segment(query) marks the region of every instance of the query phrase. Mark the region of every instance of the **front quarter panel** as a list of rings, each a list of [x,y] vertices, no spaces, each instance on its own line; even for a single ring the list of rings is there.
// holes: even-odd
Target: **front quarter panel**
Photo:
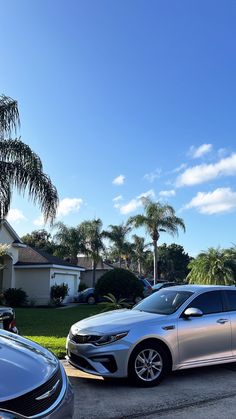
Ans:
[[[131,330],[125,339],[128,339],[130,344],[129,350],[129,354],[126,367],[128,371],[128,362],[131,354],[137,345],[149,339],[153,339],[162,342],[169,348],[172,358],[172,365],[175,365],[178,361],[178,352],[177,329],[177,323],[175,318],[168,316],[168,320],[159,324],[151,324],[144,328],[143,330],[139,328]]]

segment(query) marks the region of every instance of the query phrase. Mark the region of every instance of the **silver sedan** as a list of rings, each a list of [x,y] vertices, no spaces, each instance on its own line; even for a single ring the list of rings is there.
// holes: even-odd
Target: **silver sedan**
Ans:
[[[50,352],[39,345],[29,340],[22,337],[6,331],[0,330],[0,369],[1,373],[0,388],[0,419],[25,419],[29,418],[34,419],[69,419],[73,417],[74,405],[74,398],[72,388],[69,382],[63,367],[55,356]]]
[[[165,375],[170,371],[236,361],[236,288],[229,286],[207,286],[185,285],[162,289],[143,300],[132,309],[117,310],[97,315],[78,322],[71,327],[67,340],[67,359],[75,367],[86,372],[106,377],[128,377],[138,385],[151,386],[158,384]]]

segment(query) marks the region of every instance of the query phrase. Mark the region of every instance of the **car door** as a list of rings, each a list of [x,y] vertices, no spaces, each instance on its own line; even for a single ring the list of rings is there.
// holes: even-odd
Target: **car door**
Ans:
[[[225,302],[225,309],[231,320],[232,338],[232,351],[234,356],[236,356],[236,289],[231,289],[233,290],[224,290],[224,295],[226,299]]]
[[[231,343],[231,332],[230,317],[228,313],[223,311],[223,301],[221,291],[213,290],[198,295],[188,306],[200,309],[203,313],[203,316],[199,317],[184,318],[183,312],[178,320],[178,335],[179,357],[179,364],[200,363],[209,361],[217,361],[218,359],[225,358],[232,356]]]

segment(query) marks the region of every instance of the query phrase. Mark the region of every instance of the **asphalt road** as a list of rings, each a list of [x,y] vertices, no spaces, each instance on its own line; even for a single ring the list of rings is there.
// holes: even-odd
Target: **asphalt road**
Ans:
[[[75,412],[74,419],[92,419],[96,418],[107,419],[152,419],[161,418],[172,419],[176,418],[201,419],[211,418],[218,419],[235,419],[236,415],[236,364],[227,364],[220,366],[187,370],[173,373],[164,380],[159,386],[147,389],[134,387],[130,386],[126,380],[103,380],[102,378],[93,376],[83,373],[64,363],[65,368],[74,388],[75,396]]]

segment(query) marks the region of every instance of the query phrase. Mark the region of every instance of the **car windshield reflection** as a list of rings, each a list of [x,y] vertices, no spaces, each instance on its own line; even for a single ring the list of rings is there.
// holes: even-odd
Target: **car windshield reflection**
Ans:
[[[136,310],[143,311],[158,314],[164,315],[168,315],[174,313],[193,293],[188,291],[170,290],[164,289],[163,291],[161,290],[157,293],[152,294],[151,296],[143,300],[132,308]]]

